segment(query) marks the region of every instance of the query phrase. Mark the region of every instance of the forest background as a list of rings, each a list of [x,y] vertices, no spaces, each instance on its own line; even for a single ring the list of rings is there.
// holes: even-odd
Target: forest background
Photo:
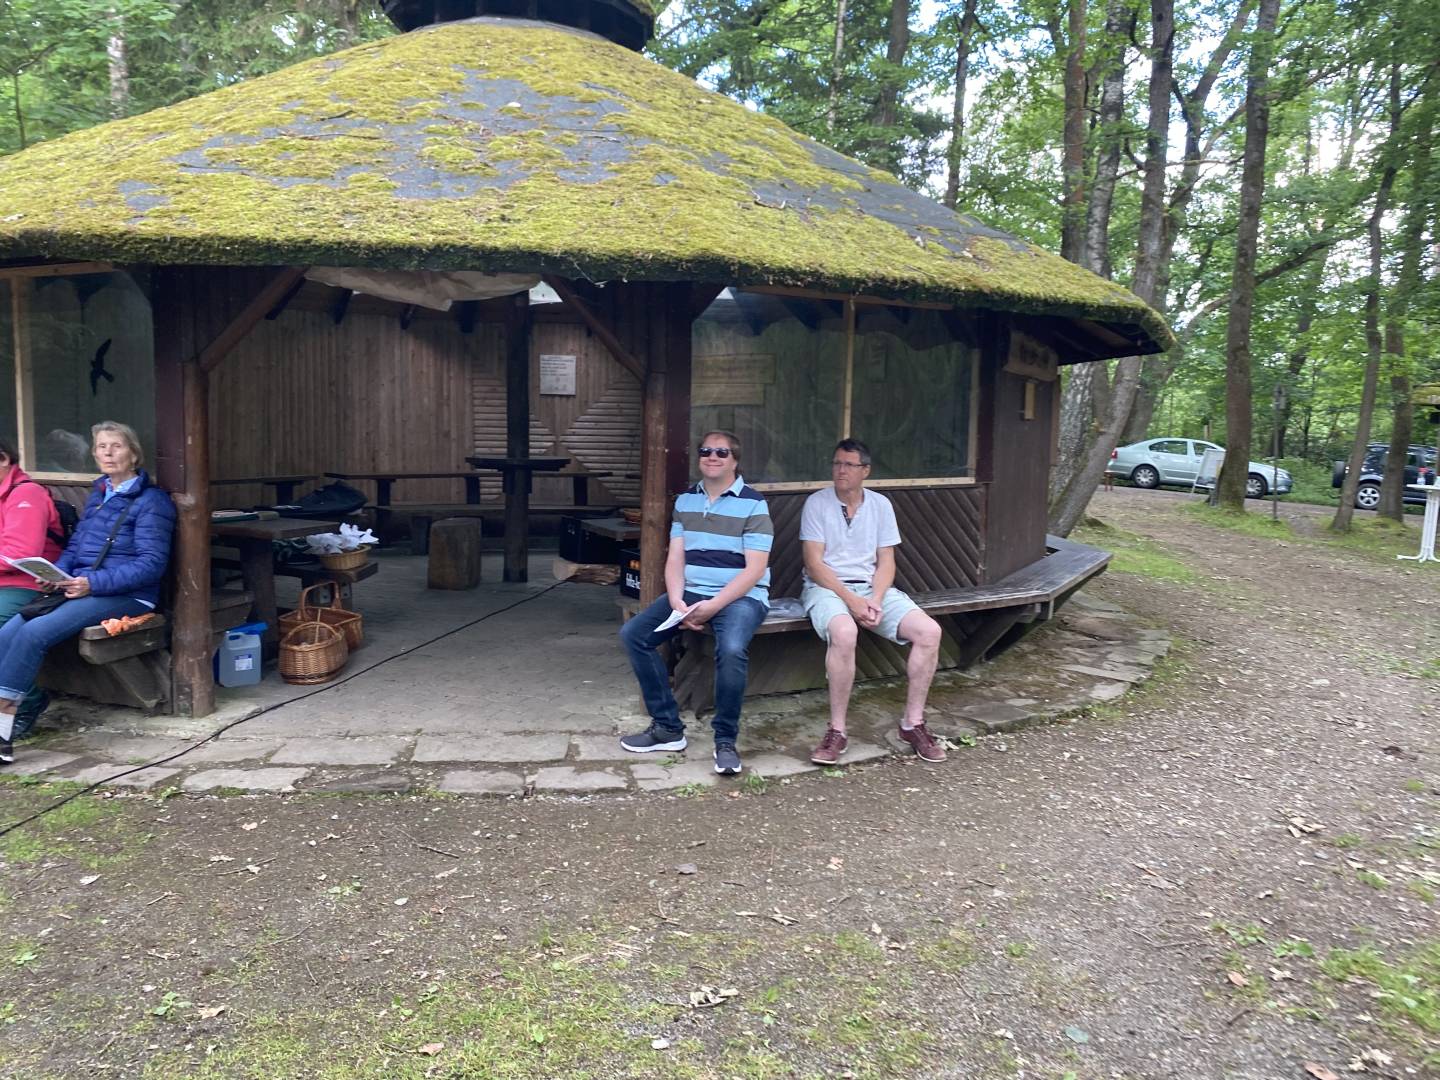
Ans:
[[[1336,503],[1336,528],[1348,528],[1360,457],[1368,441],[1436,444],[1433,410],[1411,405],[1417,384],[1440,382],[1437,208],[1440,186],[1432,145],[1440,102],[1440,5],[1427,0],[674,0],[660,12],[654,58],[829,145],[898,176],[909,186],[1124,283],[1170,319],[1179,342],[1167,355],[1067,368],[1051,517],[1062,533],[1080,519],[1113,447],[1155,435],[1208,438],[1291,469],[1301,496]],[[0,0],[0,154],[109,119],[144,111],[394,31],[375,0]],[[1391,453],[1381,512],[1400,517],[1399,454]],[[1244,471],[1227,469],[1221,480],[1221,500],[1239,508]],[[1337,502],[1328,485],[1336,458],[1353,465]]]

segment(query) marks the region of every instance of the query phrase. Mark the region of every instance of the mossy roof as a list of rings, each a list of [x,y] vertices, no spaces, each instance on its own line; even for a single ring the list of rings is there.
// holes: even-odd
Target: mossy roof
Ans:
[[[623,47],[584,32],[517,20],[481,18],[431,27],[363,45],[133,118],[117,120],[0,159],[0,256],[169,264],[293,265],[541,271],[592,279],[681,280],[794,286],[1094,320],[1121,328],[1151,349],[1171,344],[1164,321],[1129,291],[1027,243],[925,199],[894,181]]]

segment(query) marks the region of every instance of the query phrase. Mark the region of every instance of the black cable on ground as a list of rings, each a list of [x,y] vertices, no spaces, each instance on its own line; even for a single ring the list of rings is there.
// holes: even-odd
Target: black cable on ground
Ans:
[[[26,817],[0,828],[1,837],[108,783],[148,768],[157,767],[173,761],[212,741],[233,728],[290,705],[307,700],[319,694],[336,688],[387,663],[434,644],[450,636],[465,631],[489,619],[544,596],[567,582],[561,580],[537,592],[532,593],[510,604],[487,613],[469,622],[405,649],[349,674],[342,678],[296,697],[264,707],[255,713],[224,725],[198,741],[168,756],[127,769],[96,781],[59,799]]]

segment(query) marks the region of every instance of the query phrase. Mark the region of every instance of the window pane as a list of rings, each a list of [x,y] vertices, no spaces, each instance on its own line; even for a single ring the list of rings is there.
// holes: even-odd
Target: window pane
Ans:
[[[851,433],[870,447],[873,461],[872,479],[970,476],[970,428],[973,345],[956,337],[964,328],[958,318],[945,319],[939,311],[879,306],[857,308]]]
[[[14,329],[12,313],[12,296],[8,282],[0,279],[0,437],[14,445],[18,445],[17,417],[14,387]],[[22,460],[22,465],[28,469],[33,463]]]
[[[844,309],[839,302],[775,296],[726,288],[694,324],[692,332],[691,446],[705,431],[716,428],[735,431],[742,443],[742,474],[748,482],[829,480],[831,450],[840,436],[845,355]]]
[[[139,280],[123,272],[37,280],[29,301],[32,394],[35,422],[34,470],[94,475],[95,467],[89,451],[91,425],[108,418],[134,427],[148,453],[153,454],[155,429],[153,335],[150,302]]]

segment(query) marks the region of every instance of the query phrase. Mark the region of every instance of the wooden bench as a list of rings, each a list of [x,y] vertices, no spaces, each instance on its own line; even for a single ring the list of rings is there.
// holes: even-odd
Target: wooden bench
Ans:
[[[113,636],[100,624],[84,628],[79,635],[50,649],[36,681],[45,688],[109,703],[142,709],[148,712],[163,711],[170,703],[171,662],[169,648],[171,627],[166,616],[158,612],[142,625]],[[245,621],[254,599],[249,592],[233,590],[213,590],[211,602],[211,628],[217,647],[222,632]]]
[[[458,504],[396,504],[386,508],[393,513],[405,516],[408,524],[412,556],[427,554],[429,549],[429,530],[435,521],[451,517],[475,517],[503,521],[505,510],[504,503]],[[528,508],[528,517],[559,517],[575,513],[577,509],[590,512],[608,510],[604,505],[543,504],[531,503]]]
[[[930,590],[906,590],[919,607],[938,620],[943,628],[940,668],[966,668],[1013,645],[1036,624],[1047,619],[1083,584],[1106,569],[1110,553],[1049,535],[1046,556],[991,584]],[[768,635],[764,648],[752,648],[747,696],[816,688],[824,685],[824,647],[805,616],[788,616],[771,612],[757,630],[757,636]],[[675,693],[682,708],[703,709],[713,704],[714,642],[708,631],[682,633],[674,673]],[[872,634],[862,634],[857,645],[857,678],[862,680],[903,673],[903,654],[897,646]],[[639,601],[621,602],[632,614]]]
[[[333,569],[325,567],[317,560],[303,559],[305,560],[293,560],[275,567],[274,572],[276,576],[294,577],[300,579],[302,588],[324,582],[334,583],[348,591],[349,587],[378,573],[379,565],[372,560],[352,569]]]

